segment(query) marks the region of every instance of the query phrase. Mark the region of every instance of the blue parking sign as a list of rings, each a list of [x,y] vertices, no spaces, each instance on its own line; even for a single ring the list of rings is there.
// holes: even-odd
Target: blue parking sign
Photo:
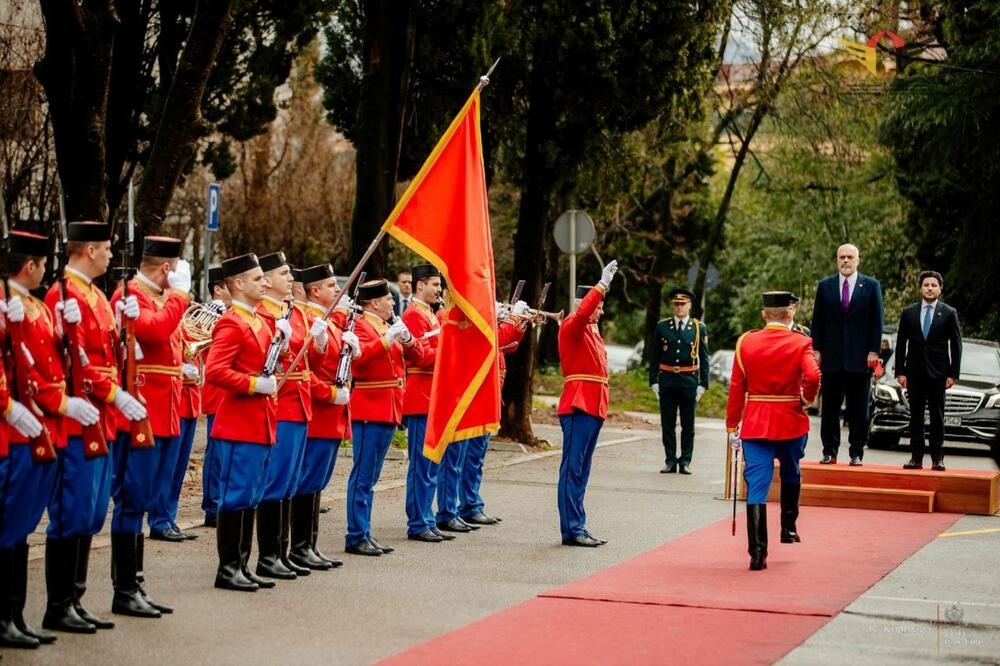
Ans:
[[[219,211],[221,200],[221,186],[216,183],[211,183],[208,188],[207,227],[208,231],[214,231],[218,230],[219,224]]]

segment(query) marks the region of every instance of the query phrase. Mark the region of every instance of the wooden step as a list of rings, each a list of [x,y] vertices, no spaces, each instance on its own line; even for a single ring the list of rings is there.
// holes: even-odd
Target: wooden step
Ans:
[[[860,487],[803,483],[799,505],[806,506],[816,506],[930,513],[935,510],[935,492],[931,491],[888,488]],[[769,501],[776,502],[780,501],[780,486],[772,485]]]

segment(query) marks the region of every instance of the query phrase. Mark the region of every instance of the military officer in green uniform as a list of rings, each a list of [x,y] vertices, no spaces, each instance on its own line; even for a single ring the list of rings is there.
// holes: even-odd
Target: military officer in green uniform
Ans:
[[[660,473],[675,473],[679,470],[681,474],[689,474],[693,451],[696,404],[708,388],[709,374],[708,332],[706,325],[689,315],[696,295],[687,289],[677,288],[670,292],[675,316],[659,321],[654,334],[649,374],[650,387],[659,399],[663,445],[665,450],[665,466]],[[677,457],[676,424],[679,412],[681,427],[681,457]]]
[[[811,332],[809,327],[798,324],[795,320],[799,301],[799,297],[793,293],[790,297],[791,304],[789,308],[792,318],[791,330],[794,331],[799,332],[807,336],[811,337]]]

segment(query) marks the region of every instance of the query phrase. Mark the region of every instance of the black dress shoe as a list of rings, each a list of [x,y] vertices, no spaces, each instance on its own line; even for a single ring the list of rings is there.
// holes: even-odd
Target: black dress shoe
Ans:
[[[565,539],[562,541],[562,545],[570,546],[587,547],[593,548],[602,545],[602,542],[587,535],[584,534],[575,536],[569,539]]]
[[[186,540],[194,540],[199,538],[199,534],[185,532],[178,527],[177,525],[173,525],[173,530],[176,532]]]
[[[852,466],[861,466],[863,465],[861,457],[856,456],[852,456],[849,465]]]
[[[660,470],[660,474],[676,473],[677,469],[677,464],[669,464]]]
[[[463,525],[464,525],[473,531],[480,529],[480,525],[472,524],[466,521],[460,517],[455,520],[457,520]]]
[[[585,531],[585,536],[589,537],[597,541],[602,545],[606,544],[609,542],[607,540],[596,537],[589,532],[590,531]]]
[[[679,473],[685,475],[691,475],[691,472],[688,466],[684,464],[681,464],[679,468]]]
[[[463,522],[472,525],[495,525],[499,523],[499,519],[488,516],[481,512],[480,512],[471,516],[462,518]]]
[[[384,546],[382,545],[372,537],[369,537],[367,541],[373,546],[381,550],[385,554],[390,554],[396,550],[392,547]]]
[[[149,539],[170,542],[182,542],[188,540],[180,532],[171,527],[165,530],[159,531],[150,531]]]
[[[112,605],[112,612],[116,614],[146,618],[157,618],[161,617],[161,612],[148,603],[147,603],[137,589],[132,591],[125,591],[119,590],[115,592]]]
[[[903,469],[910,470],[919,469],[923,469],[922,460],[911,459],[903,464]]]
[[[321,514],[325,514],[329,512],[331,510],[329,506],[324,506],[320,507],[319,512]]]
[[[932,471],[946,471],[946,468],[942,460],[934,460],[932,466]]]
[[[362,540],[356,544],[346,547],[344,551],[350,554],[369,556],[380,556],[384,553],[382,550],[369,543],[368,541]]]
[[[473,531],[471,526],[468,525],[456,518],[454,518],[444,522],[437,524],[438,529],[442,531],[462,533],[467,533]]]
[[[833,464],[837,464],[837,459],[835,456],[825,455],[819,462],[819,464],[825,464],[823,465]]]
[[[442,532],[435,526],[429,530],[442,539],[442,540],[447,541],[454,540],[457,538],[453,535]]]
[[[266,579],[258,576],[249,569],[249,566],[241,569],[243,576],[249,581],[257,585],[261,589],[270,589],[275,588],[277,584],[275,581]]]
[[[431,543],[439,543],[445,540],[428,529],[417,533],[408,535],[407,538],[410,540]]]
[[[39,640],[22,632],[10,621],[6,619],[0,619],[0,646],[9,648],[30,649],[37,649],[41,644]]]
[[[112,620],[107,620],[99,617],[91,613],[78,602],[76,602],[74,606],[78,616],[84,621],[92,625],[97,629],[108,630],[114,628],[115,624]]]

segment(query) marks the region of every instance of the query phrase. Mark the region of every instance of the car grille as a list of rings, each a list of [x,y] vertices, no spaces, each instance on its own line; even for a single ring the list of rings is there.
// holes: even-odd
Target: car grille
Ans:
[[[984,398],[984,394],[979,392],[960,390],[950,390],[946,392],[945,401],[945,415],[950,416],[956,416],[970,414],[976,411],[981,404]],[[908,391],[904,389],[903,394],[909,403]]]

